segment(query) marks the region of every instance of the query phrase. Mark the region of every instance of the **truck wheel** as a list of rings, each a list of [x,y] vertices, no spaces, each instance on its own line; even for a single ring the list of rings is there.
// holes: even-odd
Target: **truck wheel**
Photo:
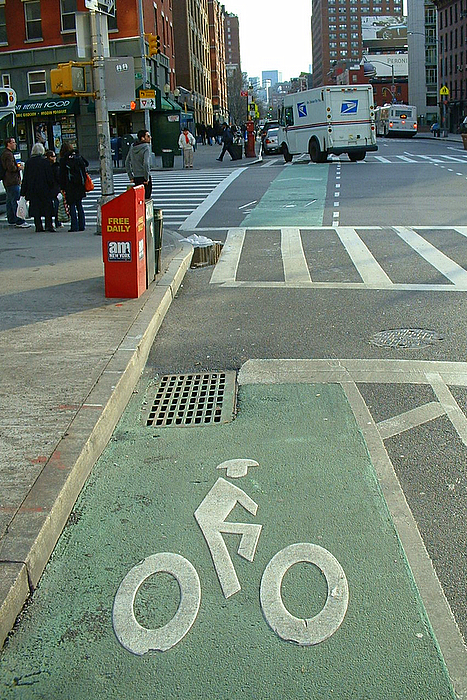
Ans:
[[[354,162],[364,160],[366,153],[365,151],[356,151],[348,154],[349,156],[350,161]]]
[[[284,157],[285,162],[287,163],[291,162],[293,157],[290,153],[288,149],[287,145],[283,144],[282,147],[282,153]]]
[[[310,158],[312,162],[321,163],[326,162],[327,158],[327,154],[321,150],[318,142],[316,139],[312,139],[309,144],[309,152]]]

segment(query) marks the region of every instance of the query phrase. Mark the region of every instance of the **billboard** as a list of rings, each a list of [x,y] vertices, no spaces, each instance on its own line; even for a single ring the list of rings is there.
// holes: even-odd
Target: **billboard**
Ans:
[[[375,78],[392,78],[392,66],[394,66],[394,77],[408,77],[408,53],[400,54],[393,53],[391,54],[376,54],[364,53],[364,61],[371,63],[374,67],[376,71]]]
[[[381,49],[402,48],[407,46],[407,17],[383,16],[371,16],[362,16],[362,42],[364,49]]]

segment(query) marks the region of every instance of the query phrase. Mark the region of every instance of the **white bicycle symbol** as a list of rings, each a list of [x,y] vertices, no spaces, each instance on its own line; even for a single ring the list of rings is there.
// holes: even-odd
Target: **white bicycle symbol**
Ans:
[[[263,614],[270,628],[282,639],[304,646],[318,645],[335,633],[344,619],[348,606],[349,592],[347,578],[337,559],[327,549],[311,543],[296,543],[283,548],[268,563],[262,576],[260,587],[260,601]],[[120,584],[114,600],[112,617],[115,634],[124,648],[136,655],[143,655],[151,651],[167,651],[183,639],[195,622],[201,602],[201,587],[197,571],[187,559],[174,553],[166,552],[151,555],[131,569]],[[194,514],[208,545],[224,596],[228,598],[241,590],[234,566],[221,533],[232,533],[241,535],[238,554],[248,561],[253,562],[262,527],[258,524],[229,522],[225,520],[238,502],[252,515],[256,515],[258,506],[244,491],[225,479],[219,477]],[[327,584],[327,599],[321,611],[312,618],[297,618],[288,611],[283,603],[281,589],[283,577],[293,565],[302,562],[311,563],[318,567],[325,576]],[[139,624],[134,614],[134,601],[139,588],[148,577],[161,572],[170,574],[177,580],[180,590],[180,603],[176,614],[165,626],[155,629],[147,629]],[[237,459],[223,462],[216,469],[226,469],[227,477],[238,478],[247,474],[248,468],[260,466],[255,460]]]

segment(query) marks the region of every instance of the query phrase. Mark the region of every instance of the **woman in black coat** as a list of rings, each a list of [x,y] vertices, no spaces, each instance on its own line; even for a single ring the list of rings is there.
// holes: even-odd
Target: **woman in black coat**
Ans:
[[[42,217],[45,217],[45,227],[47,231],[55,231],[52,224],[53,208],[53,174],[49,163],[44,157],[45,150],[43,144],[37,143],[32,147],[31,156],[25,164],[21,189],[21,193],[29,202],[29,213],[34,219],[36,232],[43,232]]]
[[[65,142],[60,151],[60,185],[65,194],[66,201],[69,207],[71,219],[71,226],[69,231],[85,231],[85,217],[82,204],[82,200],[86,195],[84,183],[86,174],[86,168],[89,164],[87,160],[77,153],[73,147],[69,142]]]

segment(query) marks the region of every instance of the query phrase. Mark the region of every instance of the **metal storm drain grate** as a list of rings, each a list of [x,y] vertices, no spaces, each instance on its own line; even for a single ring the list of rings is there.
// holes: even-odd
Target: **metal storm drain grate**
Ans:
[[[373,335],[370,339],[370,344],[380,347],[420,348],[428,346],[444,340],[444,337],[434,331],[421,329],[405,328],[400,329],[394,329],[380,332]]]
[[[156,393],[153,401],[148,403],[143,415],[145,425],[162,427],[167,426],[188,426],[226,423],[233,419],[235,409],[236,381],[236,372],[214,372],[209,373],[174,375],[164,375],[156,387]]]

